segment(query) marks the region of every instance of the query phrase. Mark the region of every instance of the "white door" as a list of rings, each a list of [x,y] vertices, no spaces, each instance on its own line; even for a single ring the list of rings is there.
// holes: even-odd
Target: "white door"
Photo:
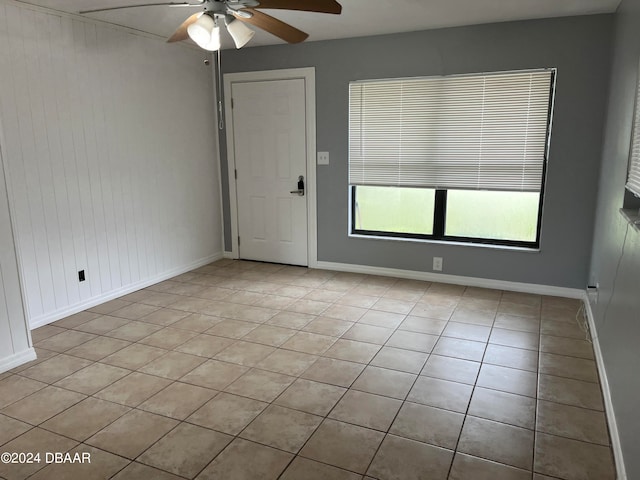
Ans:
[[[305,86],[303,79],[278,80],[232,83],[233,140],[235,156],[237,208],[240,258],[298,265],[307,265],[307,202],[306,191],[307,183],[306,160],[307,153],[306,136]]]

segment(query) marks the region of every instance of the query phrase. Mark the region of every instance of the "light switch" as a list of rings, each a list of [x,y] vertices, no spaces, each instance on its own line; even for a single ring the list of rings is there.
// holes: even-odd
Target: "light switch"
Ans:
[[[320,165],[329,165],[329,152],[318,152],[317,155],[317,164]]]

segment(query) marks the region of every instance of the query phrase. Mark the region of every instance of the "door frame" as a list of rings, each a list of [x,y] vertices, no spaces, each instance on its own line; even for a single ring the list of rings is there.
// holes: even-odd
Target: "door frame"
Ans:
[[[232,248],[230,258],[239,259],[238,228],[238,210],[235,172],[236,168],[235,155],[233,116],[231,92],[234,83],[243,83],[267,81],[300,79],[304,80],[305,90],[306,144],[306,191],[307,215],[307,267],[312,268],[317,267],[317,206],[316,155],[316,117],[315,86],[315,68],[311,67],[301,68],[250,72],[230,73],[224,75],[224,101],[225,105],[227,156],[231,232]]]

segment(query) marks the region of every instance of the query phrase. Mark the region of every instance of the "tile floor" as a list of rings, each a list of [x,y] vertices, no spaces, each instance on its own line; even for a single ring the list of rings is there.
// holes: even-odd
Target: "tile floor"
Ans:
[[[89,452],[92,464],[0,464],[0,477],[7,479],[167,479],[283,480],[430,479],[472,480],[615,479],[615,473],[593,350],[576,320],[580,304],[575,300],[249,262],[223,260],[32,331],[39,360],[0,375],[0,452]]]

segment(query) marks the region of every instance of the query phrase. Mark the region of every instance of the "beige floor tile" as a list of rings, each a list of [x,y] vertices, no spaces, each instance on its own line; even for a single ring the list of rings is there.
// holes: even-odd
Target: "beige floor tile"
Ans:
[[[379,297],[371,295],[365,295],[348,292],[341,298],[335,303],[353,306],[364,308],[369,308],[375,304],[378,301]],[[337,285],[336,288],[340,288]]]
[[[472,287],[470,286],[465,289],[463,296],[465,298],[469,297],[477,299],[484,299],[498,301],[501,299],[503,291],[499,290],[480,287]]]
[[[280,327],[269,325],[261,325],[243,337],[243,340],[273,347],[278,347],[288,340],[290,338],[298,332],[296,330]]]
[[[535,471],[543,474],[568,480],[614,480],[616,476],[611,450],[607,447],[546,434],[540,433],[536,434],[535,456]]]
[[[591,343],[583,339],[582,340],[578,339],[550,336],[551,335],[542,335],[541,340],[540,351],[542,352],[566,355],[571,356],[588,359],[594,359],[593,347]]]
[[[272,309],[281,310],[286,308],[290,305],[295,302],[294,298],[279,295],[265,294],[263,298],[255,303],[255,306],[263,307]]]
[[[48,480],[54,478],[57,480],[73,480],[79,478],[86,480],[102,480],[110,477],[127,465],[129,461],[123,458],[95,448],[85,445],[81,445],[68,452],[73,458],[76,454],[80,456],[87,454],[90,455],[90,462],[80,463],[72,463],[52,464],[41,470],[30,478],[36,480]]]
[[[127,458],[134,459],[178,424],[176,420],[171,419],[138,410],[132,410],[87,440],[86,443],[107,451]]]
[[[304,331],[324,335],[335,337],[339,337],[352,327],[354,322],[347,321],[328,317],[319,317],[307,324],[303,329]]]
[[[476,387],[469,408],[468,414],[474,416],[509,424],[529,429],[534,429],[535,423],[535,418],[536,400],[533,398],[499,391]]]
[[[335,337],[306,332],[298,332],[283,344],[282,343],[281,348],[315,355],[319,355],[323,353],[336,341]]]
[[[52,325],[46,325],[33,330],[31,333],[34,344],[61,333],[63,333],[67,330],[64,328]]]
[[[0,408],[3,408],[41,389],[48,386],[44,383],[17,375],[14,375],[0,380]]]
[[[524,332],[512,330],[502,329],[494,327],[490,336],[489,343],[507,346],[517,348],[522,348],[537,351],[539,346],[539,335],[535,333]]]
[[[538,353],[531,350],[516,348],[493,344],[489,344],[486,349],[483,361],[485,363],[534,372],[538,372]]]
[[[352,387],[353,389],[400,399],[404,399],[409,392],[418,375],[371,366],[367,366],[362,373],[354,383]]]
[[[607,423],[604,412],[597,411],[549,402],[540,399],[537,406],[536,430],[553,435],[565,437],[577,440],[605,445],[610,445]]]
[[[328,350],[324,352],[323,356],[352,362],[363,363],[365,364],[370,362],[381,348],[380,345],[344,339],[338,339]]]
[[[491,327],[450,321],[447,325],[442,334],[444,336],[467,340],[482,342],[487,342],[489,338],[491,330]]]
[[[136,461],[188,478],[193,478],[234,439],[230,436],[194,425],[183,423],[162,438],[139,457]]]
[[[206,331],[207,334],[235,339],[241,338],[259,326],[259,324],[255,323],[236,320],[223,320]]]
[[[545,374],[558,376],[596,383],[598,382],[598,373],[595,361],[591,360],[548,353],[540,353],[540,372]]]
[[[283,392],[295,379],[295,377],[280,374],[256,369],[252,369],[230,385],[225,388],[226,392],[251,398],[261,401],[271,402]]]
[[[141,372],[173,380],[177,380],[206,361],[206,359],[202,357],[176,352],[168,352],[167,354],[152,361],[138,370]]]
[[[71,330],[67,330],[63,332],[45,339],[36,343],[35,346],[45,349],[58,352],[64,352],[72,348],[82,344],[96,337],[92,334]]]
[[[322,289],[315,289],[304,297],[306,299],[320,301],[328,303],[333,303],[340,299],[344,294],[344,292],[334,291]]]
[[[188,316],[171,324],[173,328],[177,328],[202,333],[224,320],[219,317],[210,316],[196,313],[197,314],[187,314]]]
[[[464,419],[464,415],[441,409],[413,403],[405,402],[390,428],[389,433],[406,438],[454,450],[458,442]]]
[[[123,326],[128,324],[131,320],[105,315],[85,323],[77,327],[76,330],[89,333],[91,334],[102,335]]]
[[[429,355],[425,353],[389,347],[383,347],[376,355],[374,359],[369,363],[372,365],[405,372],[417,374],[421,371]]]
[[[93,363],[87,360],[62,354],[61,354],[40,362],[40,363],[23,371],[19,374],[32,379],[48,383],[53,383]]]
[[[349,387],[356,379],[364,369],[365,365],[357,363],[344,361],[330,358],[320,358],[302,374],[302,378],[330,384],[343,387]]]
[[[95,393],[132,372],[130,370],[99,363],[95,363],[57,382],[56,386],[88,395],[91,395]]]
[[[86,398],[85,395],[80,394],[52,386],[48,386],[4,408],[0,412],[11,417],[36,426],[64,410]]]
[[[38,428],[34,428],[1,447],[4,452],[27,452],[35,454],[39,452],[41,459],[45,459],[46,452],[65,452],[76,446],[78,442]],[[26,478],[46,466],[46,462],[42,461],[38,463],[9,464],[0,463],[0,477],[9,480],[21,480]]]
[[[117,317],[125,318],[131,320],[137,320],[154,312],[160,308],[156,306],[134,303],[131,304],[118,310],[111,312],[110,311],[110,315]]]
[[[69,350],[66,353],[70,355],[90,360],[97,361],[102,359],[132,344],[130,342],[102,336],[96,338]]]
[[[65,318],[52,323],[51,326],[62,327],[62,328],[73,329],[78,326],[83,324],[100,316],[99,313],[84,311],[69,316]]]
[[[328,465],[317,462],[301,457],[296,457],[284,473],[280,476],[280,480],[361,480],[361,476],[357,474]]]
[[[111,337],[133,342],[136,342],[164,328],[160,326],[137,321],[132,321],[123,326],[106,333],[105,335]]]
[[[384,437],[384,433],[369,429],[332,420],[327,418],[309,440],[300,452],[301,456],[324,463],[363,474],[371,461]]]
[[[392,312],[376,310],[373,309],[368,311],[359,319],[358,323],[369,325],[386,328],[393,329],[397,328],[406,318],[406,314],[392,313]],[[382,300],[381,300],[375,304],[378,305]]]
[[[542,400],[546,400],[558,403],[602,411],[604,409],[600,387],[598,384],[571,379],[541,374],[539,378],[538,394],[538,398]]]
[[[360,307],[337,304],[334,304],[329,307],[323,312],[323,316],[347,321],[354,322],[358,321],[367,311],[365,308],[360,308]]]
[[[287,328],[298,329],[304,328],[308,323],[317,318],[315,315],[283,311],[275,315],[265,323]]]
[[[400,325],[398,328],[402,330],[433,335],[440,335],[444,329],[448,321],[425,318],[425,317],[408,316]]]
[[[184,330],[168,327],[154,333],[140,341],[140,343],[170,350],[175,348],[191,339],[198,334]]]
[[[209,401],[187,418],[188,422],[192,423],[232,435],[237,435],[257,416],[269,405],[263,402],[225,393],[221,393]]]
[[[276,480],[292,459],[294,455],[238,438],[231,443],[197,478],[197,480],[212,480],[223,479],[246,480]]]
[[[8,371],[2,374],[8,376],[12,374],[20,373],[30,368],[43,362],[44,361],[59,355],[57,352],[47,350],[36,347],[34,347],[36,354],[37,358],[34,360],[25,363]]]
[[[237,341],[229,338],[215,336],[206,334],[200,334],[182,344],[173,350],[191,355],[195,355],[207,358],[211,358],[223,350],[232,345]]]
[[[174,382],[138,406],[139,409],[180,420],[184,420],[186,418],[217,394],[217,391],[204,388],[179,382]]]
[[[540,305],[532,306],[534,305],[527,305],[519,303],[513,303],[505,300],[504,294],[498,308],[498,317],[500,314],[504,314],[512,316],[519,316],[537,319],[539,319],[540,315]]]
[[[450,473],[449,480],[467,480],[471,479],[476,480],[531,480],[531,472],[502,464],[460,453],[456,453]]]
[[[0,446],[8,442],[21,435],[33,427],[28,424],[1,414],[0,415]]]
[[[385,292],[385,297],[377,301],[371,308],[375,310],[405,315],[409,313],[413,308],[417,300],[413,301],[406,301],[401,299],[397,299],[389,298]]]
[[[440,320],[449,320],[453,313],[455,308],[455,305],[450,306],[438,305],[424,303],[422,299],[411,311],[410,314],[414,316],[418,316]]]
[[[132,304],[130,302],[119,299],[115,299],[110,301],[94,307],[87,309],[89,312],[93,312],[105,315],[109,314],[114,311],[118,310]]]
[[[311,366],[318,358],[317,356],[289,350],[277,349],[258,364],[257,367],[261,369],[293,376],[299,376]]]
[[[393,329],[358,323],[350,328],[346,333],[342,335],[342,338],[352,340],[369,343],[380,345],[383,345],[391,336],[393,332]]]
[[[216,390],[221,390],[233,382],[250,369],[248,367],[222,362],[215,360],[209,360],[197,367],[180,379],[183,382]]]
[[[172,325],[190,315],[188,312],[166,308],[162,308],[143,317],[139,320],[145,322],[163,326],[167,326]]]
[[[524,316],[510,315],[499,311],[494,322],[494,327],[498,328],[537,334],[540,330],[540,320],[537,318]]]
[[[242,341],[237,341],[237,342],[218,353],[214,358],[218,360],[227,362],[251,367],[257,364],[269,355],[275,351],[274,347]]]
[[[279,295],[294,298],[301,298],[311,293],[313,289],[305,287],[289,285],[285,285],[287,286],[282,286],[272,293]],[[289,279],[286,281],[295,281],[295,279]]]
[[[467,416],[463,427],[458,446],[458,451],[527,470],[532,469],[533,457],[534,431],[474,417]]]
[[[402,404],[402,401],[391,398],[357,391],[349,390],[336,405],[329,415],[329,418],[353,424],[386,432],[389,428]]]
[[[96,433],[123,415],[130,411],[130,408],[120,405],[90,397],[80,402],[43,423],[42,428],[49,430],[53,432],[73,439],[82,442]]]
[[[502,300],[506,302],[537,307],[541,305],[542,301],[542,297],[539,295],[520,292],[505,291],[502,296]]]
[[[171,380],[136,372],[133,373],[117,381],[94,395],[98,398],[131,407],[137,406],[170,384]]]
[[[286,310],[289,311],[314,315],[319,315],[323,314],[331,304],[329,303],[303,299],[299,299],[286,307]]]
[[[384,440],[372,463],[367,472],[370,475],[387,480],[419,480],[427,478],[435,480],[446,480],[453,455],[452,451],[443,449],[438,447],[399,437],[388,435]]]
[[[129,369],[134,371],[168,352],[166,350],[139,344],[132,344],[102,359],[100,363],[105,363],[111,365]]]
[[[458,297],[463,295],[467,287],[460,285],[449,284],[443,283],[432,283],[428,290],[429,294],[445,295],[452,296],[458,296]]]
[[[481,361],[484,355],[485,349],[487,345],[486,343],[441,336],[433,350],[433,354],[458,358],[466,360],[477,361]]]
[[[270,405],[241,432],[240,437],[296,454],[321,423],[322,417],[275,405]]]
[[[438,337],[434,335],[426,334],[410,331],[398,330],[392,335],[386,343],[387,346],[417,351],[425,353],[431,353],[438,340]]]
[[[429,377],[419,376],[406,399],[409,401],[462,413],[466,412],[471,396],[473,390],[472,386],[454,382]]]
[[[493,325],[496,315],[495,310],[486,311],[472,308],[466,305],[460,304],[455,310],[451,317],[451,321],[461,323],[485,326],[490,327]]]
[[[112,478],[112,480],[147,480],[151,479],[156,480],[181,480],[180,477],[174,475],[151,467],[134,462],[133,462]]]
[[[540,330],[541,334],[562,337],[572,338],[580,340],[587,340],[588,334],[575,322],[571,323],[567,322],[559,322],[554,320],[544,319],[541,322],[541,328]]]
[[[473,385],[475,384],[481,365],[479,362],[474,362],[451,357],[448,357],[432,354],[427,361],[424,367],[420,373],[421,375]]]
[[[477,382],[477,386],[488,388],[536,398],[537,377],[536,373],[504,367],[493,365],[483,364],[480,371]]]
[[[297,379],[294,383],[285,390],[274,402],[276,404],[317,415],[326,416],[345,393],[346,389],[344,388],[303,379]]]

